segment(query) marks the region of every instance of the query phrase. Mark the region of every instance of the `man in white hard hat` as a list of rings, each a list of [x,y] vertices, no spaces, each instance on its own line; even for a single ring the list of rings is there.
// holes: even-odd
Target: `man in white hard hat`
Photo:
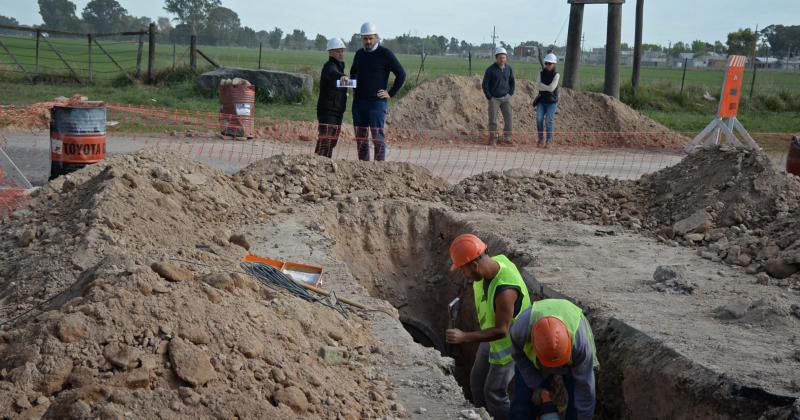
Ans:
[[[316,154],[330,158],[335,147],[337,145],[347,101],[347,88],[337,87],[337,81],[347,81],[344,59],[345,43],[339,38],[332,38],[327,41],[328,60],[322,68],[320,82],[320,90],[317,105],[318,133],[318,138],[315,149]]]
[[[558,88],[560,76],[556,69],[557,57],[552,53],[548,53],[544,58],[545,67],[541,70],[537,86],[539,92],[537,97],[534,102],[537,109],[537,134],[538,136],[537,147],[544,145],[547,149],[553,144],[554,116],[557,110],[558,96]],[[545,143],[544,129],[546,124],[547,135]]]
[[[405,82],[406,75],[404,70],[397,58],[390,50],[380,45],[376,26],[368,22],[362,25],[360,33],[363,47],[356,52],[350,72],[350,78],[357,81],[352,109],[359,160],[370,160],[369,139],[370,134],[374,145],[374,160],[379,161],[385,160],[386,152],[386,141],[384,133],[385,118],[388,107],[388,100],[396,95]],[[390,73],[394,74],[395,79],[391,88],[387,91],[388,81]]]
[[[498,107],[503,115],[504,123],[504,144],[512,144],[512,112],[511,99],[515,90],[515,80],[513,69],[507,63],[507,51],[503,47],[499,47],[494,50],[495,56],[495,63],[488,67],[484,75],[482,84],[483,92],[488,102],[488,114],[489,144],[494,145],[497,141],[497,125],[496,120]]]

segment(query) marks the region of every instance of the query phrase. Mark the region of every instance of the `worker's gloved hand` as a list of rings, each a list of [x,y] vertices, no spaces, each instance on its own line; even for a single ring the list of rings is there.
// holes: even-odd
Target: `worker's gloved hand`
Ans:
[[[466,333],[458,329],[446,329],[446,340],[448,344],[458,344],[465,343]]]
[[[532,393],[531,399],[532,403],[536,406],[541,406],[545,401],[548,402],[550,401],[550,397],[549,393],[546,389],[542,388],[536,388]]]

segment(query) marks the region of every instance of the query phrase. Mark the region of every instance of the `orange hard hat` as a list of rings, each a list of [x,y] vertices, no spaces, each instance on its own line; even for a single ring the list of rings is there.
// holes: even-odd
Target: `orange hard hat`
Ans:
[[[451,272],[473,261],[483,254],[488,248],[486,244],[479,238],[472,234],[461,234],[453,240],[449,248],[452,264],[450,270]]]
[[[555,317],[547,316],[536,322],[532,329],[531,337],[532,345],[538,360],[544,367],[555,368],[563,366],[567,364],[571,358],[572,342],[566,326],[563,321]]]

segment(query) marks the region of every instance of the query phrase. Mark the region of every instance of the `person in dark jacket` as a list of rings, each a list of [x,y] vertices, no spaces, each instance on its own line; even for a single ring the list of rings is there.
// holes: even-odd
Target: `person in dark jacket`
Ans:
[[[548,53],[544,59],[545,66],[540,73],[539,80],[537,86],[539,92],[536,100],[537,116],[537,132],[538,136],[537,147],[544,145],[548,149],[553,142],[554,118],[557,109],[558,97],[558,88],[560,76],[556,69],[557,57],[552,53]],[[547,131],[546,140],[546,144],[544,134],[545,122]]]
[[[344,57],[345,46],[342,40],[338,38],[332,38],[328,40],[327,47],[329,58],[323,67],[320,80],[320,91],[317,104],[318,138],[315,149],[315,154],[331,158],[333,150],[337,145],[347,101],[347,89],[343,87],[337,87],[337,81],[346,81]]]
[[[511,99],[515,91],[515,80],[513,69],[507,63],[507,51],[503,48],[499,47],[495,49],[495,56],[496,62],[487,68],[483,78],[482,87],[484,95],[488,102],[488,114],[489,144],[494,145],[497,141],[497,125],[496,120],[498,107],[503,115],[504,123],[504,144],[512,144],[512,112]]]
[[[350,72],[350,78],[356,80],[355,96],[352,106],[353,120],[359,160],[370,161],[369,138],[370,133],[374,144],[374,160],[379,161],[385,160],[387,148],[384,132],[384,126],[388,105],[388,100],[397,94],[405,82],[406,74],[400,63],[392,51],[380,45],[376,27],[373,23],[363,23],[360,33],[363,47],[356,52]],[[390,73],[394,73],[395,79],[391,88],[387,91],[388,82]]]

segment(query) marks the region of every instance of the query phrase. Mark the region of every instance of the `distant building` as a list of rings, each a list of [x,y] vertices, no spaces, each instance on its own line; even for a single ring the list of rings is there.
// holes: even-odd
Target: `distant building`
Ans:
[[[782,67],[783,61],[775,57],[756,57],[755,59],[756,67],[760,69],[777,69]]]
[[[538,48],[534,46],[518,46],[514,48],[513,53],[516,58],[534,57],[538,57]]]
[[[800,57],[790,57],[792,58],[783,59],[781,68],[785,70],[789,70],[800,71]]]

